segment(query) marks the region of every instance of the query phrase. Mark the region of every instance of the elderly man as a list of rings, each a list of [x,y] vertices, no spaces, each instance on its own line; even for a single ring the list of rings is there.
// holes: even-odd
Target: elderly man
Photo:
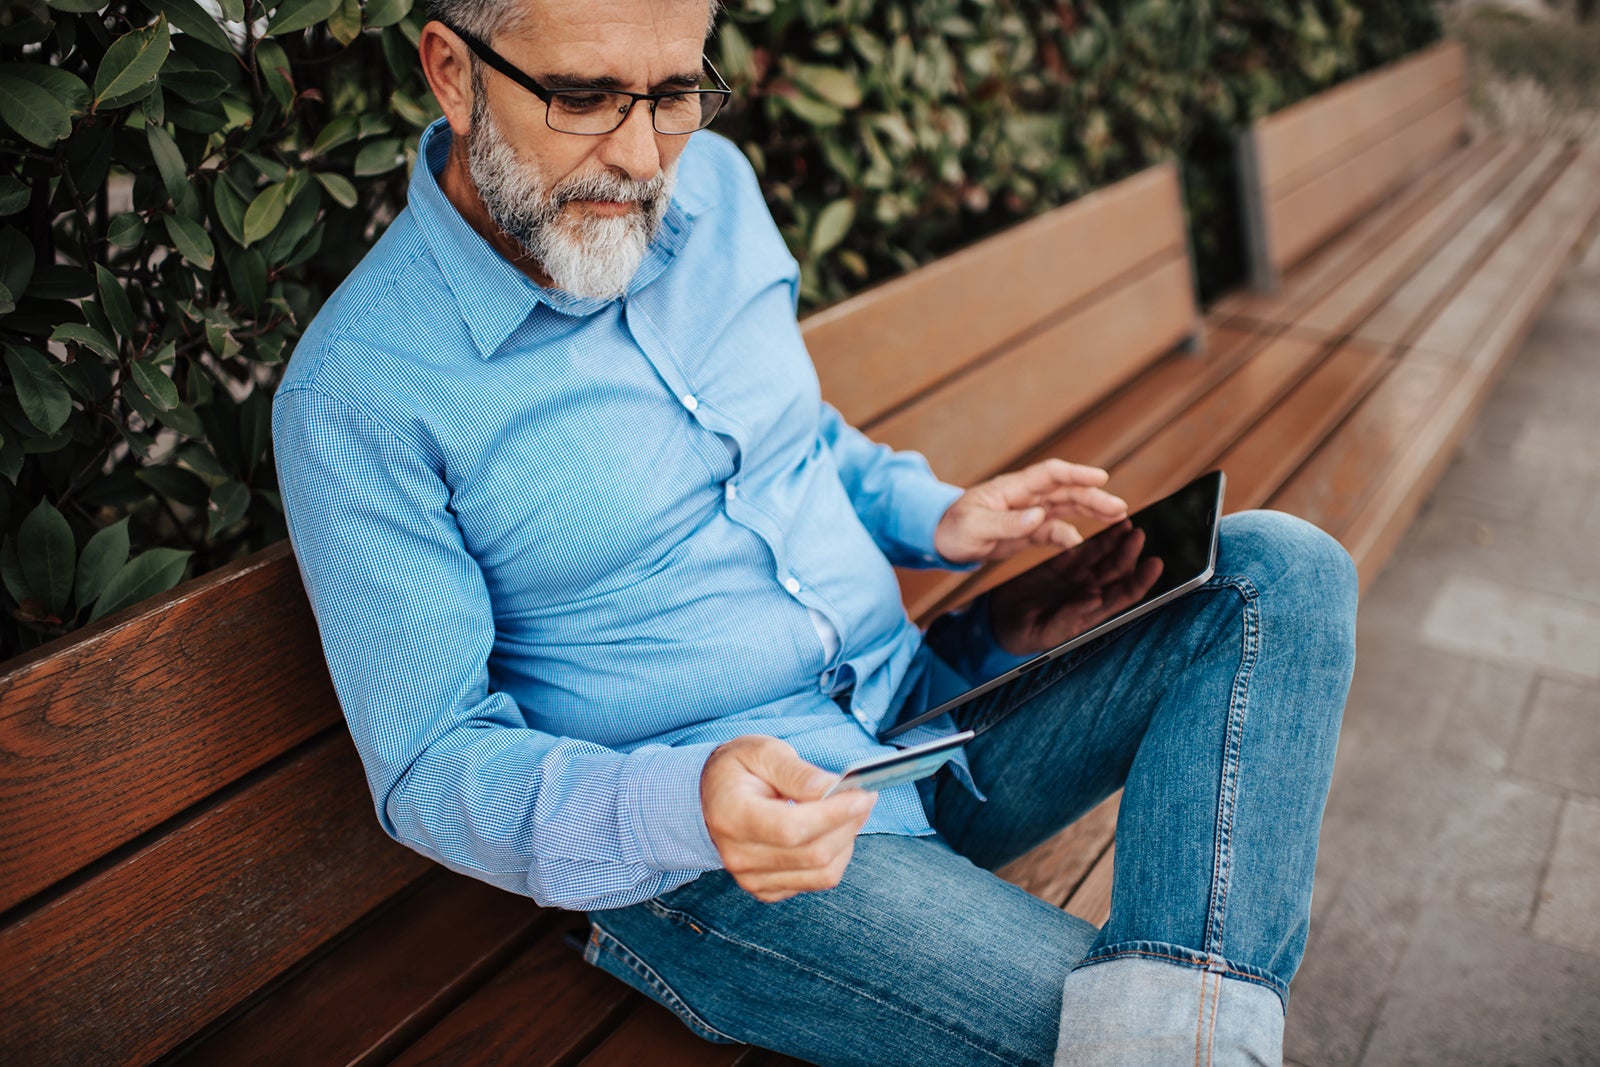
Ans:
[[[1217,576],[1199,591],[1012,684],[964,714],[898,740],[978,729],[963,760],[923,783],[820,798],[842,767],[888,750],[876,737],[949,691],[1008,663],[980,610],[941,620],[924,638],[906,617],[890,565],[963,566],[1009,555],[1030,542],[1074,543],[1073,519],[1114,520],[1125,511],[1099,471],[1054,460],[964,490],[937,481],[920,457],[873,445],[822,401],[793,314],[798,275],[742,154],[708,132],[726,89],[704,56],[707,0],[436,0],[420,55],[445,117],[424,135],[406,209],[305,333],[275,401],[275,440],[291,533],[334,678],[385,831],[437,862],[550,905],[590,912],[589,960],[664,1004],[707,1040],[752,1042],[825,1064],[1278,1062],[1287,987],[1303,953],[1318,829],[1353,655],[1354,570],[1330,538],[1289,517],[1255,512],[1224,521]],[[1043,840],[1123,786],[1111,920],[1100,931],[1008,885],[989,872]]]

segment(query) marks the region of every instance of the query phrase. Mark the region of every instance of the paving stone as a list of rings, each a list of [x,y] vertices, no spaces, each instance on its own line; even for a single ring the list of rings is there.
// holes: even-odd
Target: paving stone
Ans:
[[[1542,465],[1559,470],[1569,469],[1589,473],[1600,472],[1600,436],[1595,433],[1593,419],[1573,418],[1541,418],[1527,423],[1511,446],[1513,456],[1524,465],[1531,467]]]
[[[1526,784],[1490,778],[1462,805],[1448,814],[1436,838],[1428,844],[1422,888],[1425,899],[1452,899],[1463,915],[1522,930],[1535,914],[1545,860],[1555,841],[1563,802],[1559,795]]]
[[[1600,1063],[1600,957],[1545,943],[1529,935],[1474,920],[1439,902],[1423,908],[1398,967],[1394,970],[1376,1028],[1360,1061],[1363,1067],[1506,1067],[1510,1065],[1575,1065]]]
[[[1532,932],[1542,939],[1600,955],[1600,840],[1600,801],[1573,796],[1567,801],[1532,925]]]
[[[1517,520],[1536,513],[1541,501],[1552,492],[1553,473],[1548,465],[1515,453],[1512,449],[1527,434],[1519,413],[1516,426],[1505,430],[1504,447],[1486,443],[1476,453],[1464,453],[1443,475],[1432,496],[1433,509],[1478,518]],[[1491,413],[1485,411],[1485,420],[1478,425],[1483,426]]]
[[[1421,629],[1424,641],[1434,647],[1567,674],[1600,683],[1600,605],[1521,588],[1475,575],[1450,575],[1432,605]]]
[[[1542,528],[1523,520],[1483,517],[1467,520],[1442,508],[1432,508],[1412,526],[1405,549],[1409,558],[1461,572],[1559,596],[1577,598],[1600,605],[1600,569],[1595,566],[1596,555],[1593,538],[1579,530]]]
[[[1515,741],[1535,686],[1536,674],[1528,668],[1475,660],[1461,673],[1461,683],[1434,746],[1438,753],[1498,770],[1508,766]]]
[[[1591,797],[1600,797],[1600,688],[1590,685],[1578,685],[1544,678],[1538,684],[1524,730],[1511,764],[1513,770],[1528,777],[1552,783]]]

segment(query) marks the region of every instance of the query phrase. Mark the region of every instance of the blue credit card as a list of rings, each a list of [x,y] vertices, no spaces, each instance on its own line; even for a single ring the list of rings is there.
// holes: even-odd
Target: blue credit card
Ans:
[[[824,798],[851,789],[878,791],[896,785],[917,780],[932,774],[957,754],[961,746],[974,737],[974,732],[970,730],[859,763],[847,769],[838,781],[825,793]]]

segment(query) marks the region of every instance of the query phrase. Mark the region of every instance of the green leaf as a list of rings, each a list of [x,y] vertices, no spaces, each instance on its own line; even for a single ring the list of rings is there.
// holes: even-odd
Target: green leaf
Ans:
[[[0,543],[0,580],[15,601],[19,604],[26,600],[33,599],[33,595],[23,574],[15,539],[7,535]]]
[[[13,295],[9,288],[4,283],[0,283],[0,315],[4,315],[9,314],[16,309],[16,303]]]
[[[146,132],[150,151],[168,194],[174,202],[181,200],[189,188],[188,169],[183,156],[171,135],[159,125],[149,125]]]
[[[836,126],[844,121],[844,114],[836,107],[803,94],[790,92],[785,94],[774,94],[776,99],[803,121],[808,124],[821,127]]]
[[[75,119],[82,116],[88,109],[91,97],[89,88],[80,78],[55,66],[38,63],[26,63],[5,68],[7,72],[33,82],[63,104],[67,109],[70,117]]]
[[[18,532],[17,549],[23,575],[30,593],[44,603],[49,613],[59,619],[66,616],[70,604],[77,554],[75,542],[70,526],[58,510],[47,500],[42,500],[23,521]]]
[[[90,617],[91,622],[173,587],[180,581],[192,552],[167,548],[153,548],[142,553],[123,566],[105,586]]]
[[[152,86],[170,51],[170,33],[166,17],[162,14],[153,26],[123,35],[110,46],[100,64],[94,82],[95,106],[114,106],[135,98]]]
[[[281,263],[291,254],[314,225],[321,205],[321,193],[318,184],[305,180],[291,183],[285,190],[291,201],[279,225],[261,244],[261,251],[269,263]],[[310,186],[297,196],[291,190],[295,184]],[[307,172],[301,171],[296,174],[296,178],[306,179]]]
[[[257,68],[280,107],[286,112],[292,107],[295,90],[291,75],[291,65],[283,48],[274,41],[263,40],[256,46]]]
[[[68,109],[61,101],[33,82],[10,73],[7,69],[0,68],[0,118],[19,135],[36,145],[48,148],[70,135],[72,124]]]
[[[243,222],[243,246],[247,247],[268,234],[279,224],[287,207],[286,194],[286,183],[280,181],[268,187],[255,197],[245,214]]]
[[[0,441],[0,472],[11,485],[15,486],[24,461],[24,453],[14,433]]]
[[[51,340],[65,344],[72,343],[81,345],[110,361],[117,360],[117,348],[113,341],[94,326],[68,322],[57,326],[51,335]]]
[[[813,258],[820,257],[838,245],[848,233],[854,221],[855,213],[854,203],[847,199],[839,199],[828,204],[819,214],[811,234],[810,253]]]
[[[138,479],[168,499],[188,507],[201,508],[206,506],[209,498],[209,491],[206,483],[191,472],[171,465],[154,465],[139,469],[135,474]]]
[[[19,404],[30,423],[45,434],[54,434],[64,425],[72,410],[71,396],[62,380],[55,372],[53,362],[47,357],[31,348],[7,345],[4,352],[4,360],[9,371]]]
[[[214,262],[214,249],[210,236],[199,222],[176,215],[165,216],[168,233],[183,258],[201,269],[210,270]]]
[[[250,489],[238,481],[229,480],[222,483],[213,488],[208,506],[208,538],[214,539],[218,534],[243,518],[250,502]]]
[[[236,23],[242,23],[246,17],[245,0],[219,0],[219,5],[227,22]]]
[[[265,259],[257,249],[224,249],[223,257],[235,294],[251,313],[257,312],[265,299],[267,291],[267,276]]]
[[[82,14],[96,12],[107,6],[109,0],[47,0],[48,7],[62,12]]]
[[[15,298],[25,294],[33,278],[35,270],[35,253],[31,242],[18,230],[13,227],[7,226],[0,229],[0,280]]]
[[[245,243],[244,236],[244,217],[248,206],[245,200],[225,176],[219,176],[214,189],[214,203],[218,219],[227,235],[232,238],[234,242],[242,247]]]
[[[74,300],[93,295],[95,291],[94,279],[88,272],[67,264],[43,264],[35,270],[27,295],[47,300]]]
[[[26,207],[31,197],[31,189],[17,178],[7,175],[0,175],[0,217],[16,214]]]
[[[96,600],[114,575],[121,569],[128,559],[130,544],[128,521],[126,517],[98,531],[89,539],[77,561],[75,607],[80,612]]]
[[[202,69],[169,69],[174,65],[169,62],[168,69],[163,71],[160,80],[161,86],[174,92],[188,102],[198,104],[217,99],[229,86],[227,79],[214,71]],[[174,115],[181,113],[187,116],[188,128],[192,128],[197,120],[203,122],[207,121],[204,116],[210,116],[209,123],[219,130],[225,121],[215,109],[200,110],[175,108]]]
[[[851,109],[860,106],[862,98],[860,87],[855,77],[848,72],[830,67],[802,64],[793,64],[792,75],[795,82],[821,99],[840,108]]]
[[[336,203],[347,209],[354,207],[358,199],[358,193],[354,185],[342,175],[330,172],[316,172],[315,177]]]
[[[106,267],[96,264],[97,287],[100,304],[116,335],[131,339],[134,334],[134,318],[127,294],[123,287]]]
[[[331,120],[321,130],[313,143],[311,150],[313,156],[320,156],[334,148],[355,138],[358,133],[358,118],[350,115],[341,115]]]
[[[203,476],[222,479],[228,478],[231,474],[221,463],[208,446],[198,442],[192,442],[182,447],[176,454],[176,460]],[[194,377],[203,377],[201,374]]]
[[[328,19],[327,26],[330,35],[343,46],[348,46],[358,37],[362,29],[360,0],[341,0],[339,7]]]
[[[381,28],[396,24],[409,14],[413,6],[413,0],[368,0],[364,12],[365,25],[369,28]]]
[[[397,138],[383,138],[363,145],[356,157],[353,170],[354,177],[362,177],[384,173],[404,163],[401,140]]]
[[[264,32],[268,37],[305,29],[329,18],[338,8],[341,0],[286,0],[276,9]]]
[[[134,382],[143,394],[162,412],[170,411],[178,405],[179,399],[176,383],[148,360],[136,360],[130,365]]]
[[[211,15],[194,0],[144,0],[157,11],[165,14],[173,26],[194,39],[222,52],[233,53],[233,46],[226,34]]]
[[[133,212],[124,212],[113,217],[107,229],[107,240],[116,247],[131,248],[138,244],[144,235],[145,224],[140,216]]]

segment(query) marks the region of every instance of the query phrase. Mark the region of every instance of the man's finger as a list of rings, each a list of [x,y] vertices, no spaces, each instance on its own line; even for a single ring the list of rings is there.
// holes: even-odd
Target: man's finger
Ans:
[[[1044,496],[1065,487],[1091,488],[1104,485],[1110,476],[1105,470],[1052,458],[1031,465],[1020,470],[999,475],[991,481],[1009,505],[1016,507],[1032,503]]]
[[[838,777],[804,760],[786,743],[769,738],[767,743],[756,744],[740,752],[741,762],[752,773],[772,787],[779,796],[799,800],[812,800],[820,798]]]
[[[981,544],[1028,538],[1045,519],[1048,512],[1042,507],[1032,507],[1021,510],[1008,510],[974,509],[963,516],[966,539]]]
[[[851,790],[823,800],[793,803],[783,800],[755,800],[746,805],[738,824],[737,835],[746,845],[784,850],[806,847],[825,835],[866,817],[876,796],[859,790]]]

